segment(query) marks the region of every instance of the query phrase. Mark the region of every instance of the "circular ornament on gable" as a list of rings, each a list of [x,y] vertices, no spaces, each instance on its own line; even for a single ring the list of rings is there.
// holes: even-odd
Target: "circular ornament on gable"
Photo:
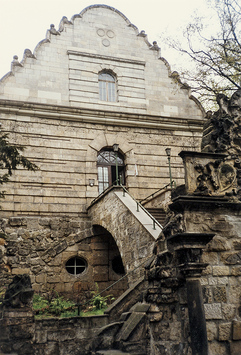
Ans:
[[[105,35],[105,31],[103,29],[99,29],[98,28],[97,33],[100,37],[103,37]]]
[[[113,31],[112,30],[108,30],[107,32],[107,36],[110,38],[113,38],[115,35]]]
[[[107,47],[110,46],[110,41],[107,39],[103,39],[102,42],[103,46]]]

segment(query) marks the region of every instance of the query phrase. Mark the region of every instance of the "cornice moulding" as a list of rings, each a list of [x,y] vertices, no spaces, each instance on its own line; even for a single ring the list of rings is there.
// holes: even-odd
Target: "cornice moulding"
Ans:
[[[116,57],[110,56],[91,53],[80,51],[70,49],[70,50],[67,51],[67,54],[72,55],[86,57],[94,58],[98,59],[114,61],[119,62],[123,62],[127,63],[140,65],[145,66],[146,62],[141,60],[136,59]]]
[[[109,125],[156,129],[169,130],[187,130],[201,132],[203,129],[204,119],[198,119],[178,118],[170,117],[128,113],[86,109],[56,105],[51,105],[5,100],[0,100],[0,113],[9,114],[13,114],[23,116],[32,116],[47,119],[64,120],[88,123]]]

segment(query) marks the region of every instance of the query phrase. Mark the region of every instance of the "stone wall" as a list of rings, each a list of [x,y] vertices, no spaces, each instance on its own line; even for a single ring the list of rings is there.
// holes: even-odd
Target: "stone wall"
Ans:
[[[167,146],[172,147],[172,167],[173,178],[179,183],[183,183],[183,168],[178,153],[183,149],[198,149],[200,144],[203,121],[203,108],[193,97],[189,97],[189,89],[173,78],[168,64],[160,55],[158,45],[151,45],[143,32],[139,32],[124,15],[117,10],[104,5],[95,5],[84,10],[70,21],[61,21],[59,32],[54,28],[48,30],[46,39],[38,44],[33,55],[28,49],[21,63],[14,59],[11,72],[0,81],[0,116],[3,131],[9,134],[9,140],[26,146],[25,155],[39,166],[39,171],[34,173],[19,169],[13,175],[10,183],[6,187],[6,197],[2,204],[2,216],[53,216],[73,215],[78,216],[85,211],[92,199],[98,195],[97,154],[103,148],[110,148],[117,143],[120,151],[124,156],[126,184],[136,198],[142,199],[169,182],[169,170],[165,150]],[[100,100],[99,93],[98,75],[102,70],[113,72],[116,79],[116,102]],[[89,179],[94,179],[94,186],[90,186]]]
[[[35,355],[58,354],[70,354],[80,355],[89,354],[89,344],[94,337],[98,329],[106,325],[108,320],[107,316],[80,317],[57,319],[53,318],[40,320],[34,320],[33,314],[31,309],[23,308],[18,309],[8,309],[1,310],[1,315],[0,324],[1,328],[0,337],[0,348],[1,354]]]
[[[52,28],[48,30],[46,38],[37,45],[33,55],[28,49],[20,66],[16,58],[12,66],[12,74],[5,77],[0,85],[0,94],[4,100],[15,100],[76,107],[102,109],[114,112],[127,112],[140,114],[144,113],[159,116],[202,119],[202,108],[194,98],[189,99],[189,88],[181,84],[176,80],[172,78],[169,65],[161,56],[158,45],[151,45],[143,32],[139,33],[138,29],[121,13],[116,9],[103,5],[97,5],[86,8],[78,15],[73,16],[72,21],[61,21],[59,32]],[[98,73],[105,69],[116,73],[118,85],[117,90],[118,98],[116,102],[104,102],[100,100],[98,86]]]
[[[240,334],[241,320],[240,308],[241,306],[241,298],[240,276],[241,274],[239,257],[241,248],[240,239],[240,232],[241,222],[239,221],[241,212],[237,210],[230,213],[229,209],[224,206],[212,212],[212,208],[207,212],[195,213],[195,219],[189,212],[185,217],[187,225],[189,230],[205,232],[214,232],[215,236],[209,244],[207,249],[203,254],[203,261],[209,263],[209,265],[200,280],[202,285],[207,325],[207,331],[210,349],[211,354],[238,354],[240,350],[241,340],[241,332]]]
[[[123,203],[116,195],[115,192],[121,189],[117,187],[113,187],[109,192],[101,196],[98,200],[89,207],[88,211],[93,224],[96,224],[108,229],[115,238],[118,247],[127,273],[136,268],[135,272],[131,272],[128,278],[130,285],[143,275],[143,267],[137,268],[151,256],[155,240],[153,236],[147,230],[144,226],[128,208]]]
[[[4,271],[1,275],[1,279],[2,283],[8,284],[14,275],[26,273],[30,275],[32,284],[35,291],[44,293],[52,289],[73,299],[83,301],[91,296],[90,292],[96,289],[95,283],[97,282],[101,291],[124,275],[119,274],[113,270],[112,262],[116,257],[120,257],[120,253],[112,236],[106,231],[100,230],[96,228],[92,230],[90,219],[86,216],[85,218],[44,218],[16,217],[1,220],[1,234],[5,237],[1,239],[2,249],[1,266]],[[65,265],[69,258],[79,256],[86,261],[86,270],[82,273],[76,276],[67,272]],[[111,293],[117,298],[127,287],[127,280],[125,279],[112,288]]]
[[[165,151],[166,146],[170,146],[172,150],[172,172],[173,178],[179,184],[183,182],[183,168],[180,157],[177,156],[181,149],[194,149],[200,144],[201,134],[197,132],[191,132],[186,128],[180,131],[177,126],[177,131],[162,129],[148,129],[125,127],[117,127],[113,124],[108,126],[63,120],[54,120],[50,118],[41,118],[25,115],[13,114],[9,115],[4,113],[0,115],[4,131],[9,134],[9,140],[27,146],[25,154],[29,159],[38,165],[39,170],[35,172],[28,172],[20,169],[14,172],[10,182],[4,187],[6,191],[6,198],[1,202],[2,208],[2,216],[54,216],[73,215],[78,216],[85,211],[88,205],[98,194],[97,157],[99,151],[105,147],[112,147],[114,143],[118,143],[120,151],[124,156],[125,168],[125,181],[131,192],[136,198],[141,199],[169,183],[169,172],[168,163]],[[94,186],[89,186],[89,179],[94,179]]]

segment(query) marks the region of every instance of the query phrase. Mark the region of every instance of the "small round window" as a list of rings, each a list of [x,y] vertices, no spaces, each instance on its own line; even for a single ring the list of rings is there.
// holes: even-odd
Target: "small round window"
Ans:
[[[72,257],[67,261],[65,266],[68,273],[69,273],[76,276],[82,273],[86,270],[87,266],[87,263],[83,258],[79,257]]]

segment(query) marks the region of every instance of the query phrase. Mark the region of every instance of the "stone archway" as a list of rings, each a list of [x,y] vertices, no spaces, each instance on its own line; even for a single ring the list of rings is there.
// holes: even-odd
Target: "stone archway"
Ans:
[[[94,291],[97,283],[99,291],[102,291],[120,279],[125,275],[125,271],[117,244],[111,234],[106,229],[99,225],[93,225],[93,235],[84,239],[78,243],[78,256],[84,257],[88,266],[86,274],[76,280],[73,287],[73,291],[80,294],[87,291]],[[110,294],[116,298],[118,298],[128,287],[128,283],[127,278],[124,278],[113,287],[108,290],[105,294]]]
[[[138,221],[134,215],[121,201],[115,193],[116,189],[122,189],[119,187],[112,187],[101,195],[88,209],[88,213],[91,218],[92,225],[99,225],[110,232],[113,237],[120,252],[125,269],[129,273],[128,277],[129,287],[143,275],[143,269],[141,266],[152,254],[152,250],[155,240],[153,236],[140,221]]]

